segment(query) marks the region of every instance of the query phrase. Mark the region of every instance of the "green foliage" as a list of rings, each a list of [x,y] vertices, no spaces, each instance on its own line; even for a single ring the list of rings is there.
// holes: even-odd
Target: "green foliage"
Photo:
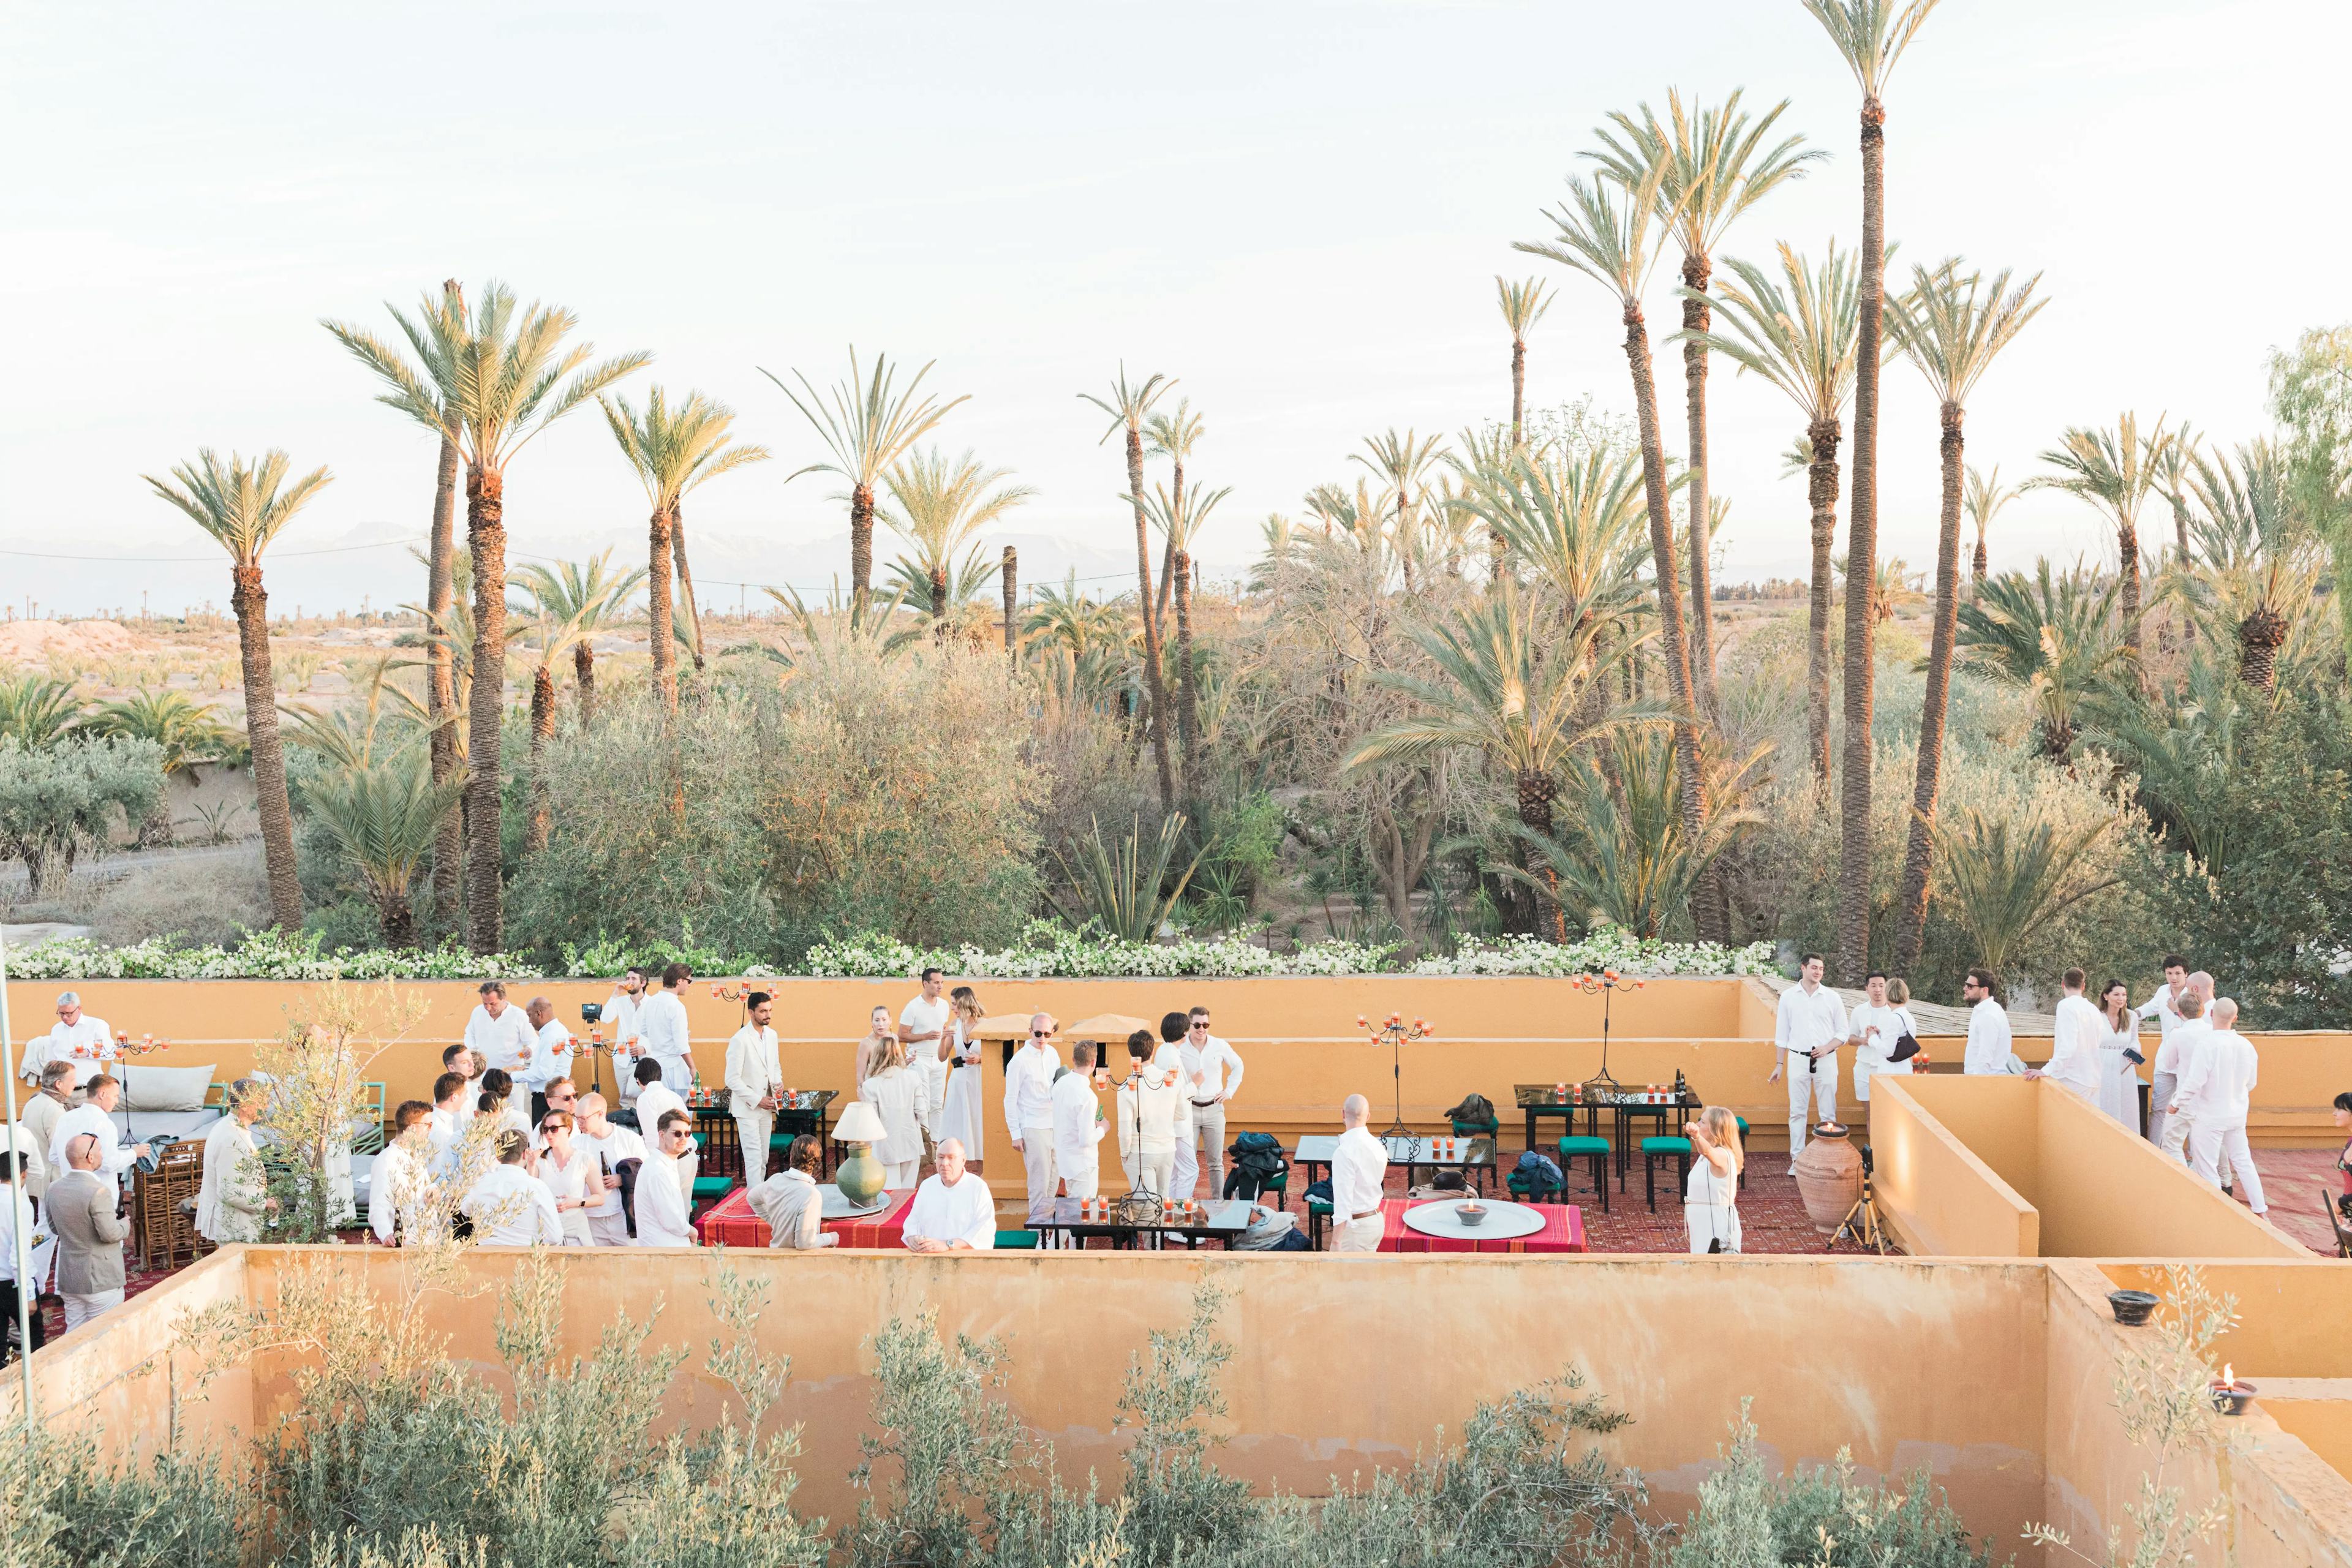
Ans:
[[[2063,829],[2042,817],[2000,818],[1965,805],[1946,813],[1934,826],[1935,880],[1941,901],[1972,939],[1978,962],[2000,975],[2038,932],[2072,905],[2116,886],[2117,879],[2093,873],[2094,852],[2113,824],[2096,819]]]
[[[35,899],[62,891],[79,857],[104,845],[118,823],[136,824],[152,813],[163,790],[163,751],[152,742],[135,739],[91,739],[33,749],[13,736],[0,738],[0,860],[14,858],[25,862]]]
[[[441,825],[457,806],[467,781],[456,772],[437,786],[432,782],[428,758],[413,750],[384,761],[319,778],[304,788],[302,806],[335,844],[349,872],[362,883],[378,909],[382,939],[388,946],[407,946],[415,926],[409,905],[410,889],[427,866]]]
[[[1009,1353],[1001,1341],[958,1336],[951,1351],[938,1333],[936,1309],[927,1308],[916,1320],[893,1320],[873,1337],[875,1395],[872,1433],[861,1437],[862,1461],[851,1477],[852,1484],[868,1492],[841,1545],[852,1568],[938,1568],[971,1560],[985,1536],[989,1500],[1003,1490],[1021,1466],[1026,1444],[1019,1422],[996,1394],[1008,1375]],[[886,1460],[887,1485],[877,1489],[875,1462]]]
[[[1164,817],[1156,835],[1147,841],[1142,833],[1140,816],[1132,820],[1125,838],[1105,839],[1099,821],[1092,824],[1088,838],[1078,845],[1074,857],[1055,856],[1066,878],[1073,888],[1071,916],[1080,925],[1094,924],[1113,939],[1133,942],[1149,942],[1176,908],[1202,856],[1197,851],[1179,868],[1186,819],[1180,813]]]
[[[0,679],[0,740],[12,739],[29,750],[47,749],[74,730],[85,712],[71,682],[26,676]]]

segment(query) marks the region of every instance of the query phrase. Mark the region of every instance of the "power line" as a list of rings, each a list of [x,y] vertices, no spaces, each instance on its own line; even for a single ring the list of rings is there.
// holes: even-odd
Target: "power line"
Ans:
[[[131,565],[159,563],[217,563],[224,558],[219,554],[193,557],[112,556],[53,553],[0,548],[0,555],[27,558]],[[409,544],[410,541],[397,540],[374,543],[303,551],[271,552],[266,558],[272,561],[296,557],[336,554],[397,547]]]

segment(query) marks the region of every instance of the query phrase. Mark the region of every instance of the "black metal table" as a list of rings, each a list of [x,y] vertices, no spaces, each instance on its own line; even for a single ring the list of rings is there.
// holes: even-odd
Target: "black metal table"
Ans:
[[[1127,1222],[1118,1218],[1116,1199],[1106,1219],[1080,1219],[1081,1199],[1055,1198],[1052,1217],[1030,1219],[1028,1226],[1043,1235],[1062,1234],[1082,1241],[1092,1237],[1108,1237],[1114,1248],[1136,1249],[1147,1236],[1157,1247],[1171,1236],[1189,1241],[1215,1240],[1229,1250],[1248,1226],[1253,1205],[1248,1200],[1202,1199],[1200,1219],[1190,1223],[1160,1219]]]
[[[1496,1168],[1497,1155],[1495,1141],[1482,1136],[1460,1139],[1464,1151],[1462,1159],[1437,1160],[1430,1139],[1417,1135],[1381,1137],[1389,1163],[1406,1168],[1408,1186],[1420,1168],[1462,1170],[1466,1179],[1475,1175],[1482,1193],[1486,1190],[1488,1175]],[[1293,1163],[1304,1169],[1306,1184],[1312,1184],[1319,1169],[1327,1173],[1334,1159],[1339,1140],[1338,1135],[1310,1135],[1300,1138],[1293,1153]]]

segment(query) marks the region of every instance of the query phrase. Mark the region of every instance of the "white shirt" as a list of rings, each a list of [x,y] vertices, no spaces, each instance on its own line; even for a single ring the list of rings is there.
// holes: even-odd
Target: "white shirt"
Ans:
[[[2025,1070],[2024,1065],[2013,1053],[2011,1030],[2006,1013],[1995,999],[1988,995],[1976,1004],[1971,1012],[1963,1069],[1969,1075],[2020,1074]]]
[[[485,1006],[478,1005],[470,1016],[462,1042],[486,1067],[504,1069],[519,1082],[524,1080],[535,1042],[534,1033],[522,1008],[508,1004],[494,1020]]]
[[[396,1237],[415,1245],[427,1241],[434,1182],[425,1165],[404,1141],[394,1140],[377,1155],[371,1169],[369,1213],[371,1227],[380,1242],[392,1246]]]
[[[266,1198],[266,1180],[250,1131],[232,1114],[223,1116],[206,1131],[201,1182],[194,1220],[195,1232],[215,1243],[250,1242],[260,1238],[261,1207]]]
[[[1060,1064],[1058,1053],[1051,1044],[1032,1039],[1016,1050],[1006,1070],[1004,1113],[1012,1138],[1021,1142],[1030,1129],[1048,1130],[1052,1127],[1051,1093],[1055,1070]]]
[[[75,1025],[68,1026],[59,1019],[46,1035],[27,1042],[20,1059],[20,1076],[37,1084],[41,1068],[50,1060],[110,1061],[116,1058],[117,1047],[108,1024],[84,1011]],[[77,1047],[83,1054],[76,1057]]]
[[[1204,1046],[1197,1049],[1192,1046],[1189,1035],[1179,1044],[1188,1099],[1197,1101],[1215,1101],[1222,1096],[1228,1100],[1237,1094],[1245,1071],[1243,1060],[1228,1042],[1212,1034]]]
[[[887,1135],[874,1145],[875,1156],[887,1165],[920,1161],[924,1152],[921,1120],[929,1110],[927,1076],[903,1066],[894,1066],[868,1075],[860,1092],[863,1099],[881,1118]]]
[[[625,1047],[641,1037],[642,996],[632,996],[626,992],[616,989],[602,1005],[598,1026],[610,1029],[612,1042],[615,1047]]]
[[[1183,1053],[1177,1042],[1162,1042],[1156,1049],[1150,1064],[1153,1070],[1168,1077],[1175,1094],[1176,1109],[1173,1136],[1189,1148],[1193,1142],[1192,1099],[1183,1080]]]
[[[572,1032],[558,1019],[552,1018],[535,1031],[534,1049],[523,1070],[513,1075],[520,1090],[544,1092],[549,1084],[571,1075],[572,1058]]]
[[[2152,1070],[2158,1077],[2169,1075],[2178,1079],[2185,1077],[2200,1046],[2211,1032],[2210,1016],[2201,1016],[2193,1019],[2182,1018],[2172,1027],[2163,1033]]]
[[[476,1242],[501,1246],[562,1245],[562,1234],[552,1198],[545,1186],[516,1163],[495,1164],[468,1192],[459,1207],[474,1223]]]
[[[28,1196],[21,1184],[9,1184],[15,1201],[0,1198],[0,1279],[15,1283],[20,1277],[20,1266],[41,1272],[32,1239],[38,1230]],[[22,1237],[22,1252],[18,1247]]]
[[[918,1036],[930,1032],[935,1038],[919,1043],[919,1047],[909,1053],[914,1060],[922,1061],[935,1058],[938,1045],[937,1036],[944,1031],[951,1013],[950,1004],[943,997],[930,1001],[919,994],[905,1005],[897,1020],[902,1029]]]
[[[1107,1132],[1090,1073],[1074,1068],[1052,1084],[1051,1113],[1056,1171],[1075,1180],[1080,1171],[1099,1172],[1097,1146]]]
[[[2137,1016],[2143,1019],[2154,1017],[2158,1020],[2161,1037],[2168,1038],[2179,1026],[2187,1022],[2178,1012],[2174,994],[2168,983],[2159,986],[2154,994],[2137,1008]],[[2184,985],[2182,994],[2188,994]]]
[[[1385,1173],[1388,1162],[1384,1144],[1362,1126],[1344,1130],[1338,1140],[1331,1168],[1334,1224],[1345,1224],[1367,1215],[1377,1214],[1382,1202]]]
[[[2174,1101],[2180,1114],[2192,1121],[2200,1132],[2244,1128],[2250,1111],[2251,1092],[2258,1080],[2258,1058],[2254,1046],[2235,1029],[2208,1029],[2185,1071]]]
[[[2107,1022],[2096,1005],[2082,994],[2063,995],[2054,1010],[2053,1054],[2043,1069],[2044,1076],[2056,1080],[2092,1105],[2097,1104],[2100,1075],[2100,1044],[2108,1035]]]
[[[754,1214],[771,1226],[771,1247],[797,1249],[813,1249],[822,1247],[822,1194],[817,1192],[814,1178],[805,1171],[787,1169],[769,1177],[748,1194],[748,1202]]]
[[[1776,1011],[1776,1044],[1781,1051],[1806,1053],[1843,1041],[1851,1034],[1843,1004],[1834,990],[1825,985],[1816,986],[1810,994],[1801,981],[1781,993]]]
[[[49,1148],[56,1126],[70,1106],[53,1094],[37,1091],[21,1110],[20,1123],[26,1137],[19,1142],[19,1152],[30,1155],[26,1161],[29,1194],[37,1199],[44,1195],[49,1181],[64,1173],[50,1165]]]
[[[48,1152],[53,1182],[69,1173],[67,1152],[71,1141],[87,1132],[99,1138],[102,1159],[97,1173],[102,1179],[111,1180],[120,1194],[121,1173],[135,1164],[138,1157],[132,1146],[124,1143],[110,1114],[94,1103],[86,1102],[65,1112],[58,1120]]]
[[[1173,1151],[1180,1129],[1179,1111],[1188,1107],[1175,1070],[1154,1064],[1130,1076],[1117,1091],[1119,1146],[1122,1157],[1135,1154],[1139,1150],[1147,1157]]]
[[[697,1241],[688,1222],[690,1212],[685,1184],[687,1180],[683,1162],[656,1152],[645,1157],[635,1189],[637,1247],[675,1247],[697,1246]]]
[[[922,1180],[903,1226],[903,1236],[909,1239],[928,1239],[949,1243],[963,1241],[975,1250],[993,1250],[995,1229],[995,1202],[985,1181],[968,1171],[950,1187],[937,1173]]]
[[[635,1158],[642,1162],[646,1158],[646,1144],[636,1131],[608,1122],[608,1135],[599,1139],[583,1130],[575,1131],[575,1143],[599,1155],[607,1179],[605,1196],[587,1211],[592,1217],[611,1217],[623,1214],[623,1202],[617,1176],[613,1174],[623,1161]]]
[[[1866,1098],[1868,1079],[1881,1075],[1909,1075],[1913,1070],[1911,1058],[1894,1063],[1888,1056],[1906,1033],[1916,1037],[1916,1024],[1906,1007],[1874,1005],[1865,1000],[1855,1007],[1851,1014],[1848,1037],[1863,1037],[1856,1048],[1854,1072],[1858,1092]]]
[[[690,1055],[688,1023],[685,1004],[677,993],[665,989],[651,995],[643,1005],[638,1022],[646,1053],[665,1061],[681,1059]]]
[[[658,1135],[661,1117],[669,1110],[688,1111],[689,1129],[693,1123],[692,1113],[682,1098],[659,1079],[641,1087],[636,1105],[640,1136],[652,1147]]]
[[[739,1117],[757,1113],[761,1101],[782,1086],[777,1037],[772,1027],[746,1024],[729,1040],[723,1074],[732,1112]]]

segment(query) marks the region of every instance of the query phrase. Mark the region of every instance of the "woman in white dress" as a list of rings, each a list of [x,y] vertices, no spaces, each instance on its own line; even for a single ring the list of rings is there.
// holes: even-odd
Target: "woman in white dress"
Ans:
[[[854,1058],[854,1078],[857,1098],[864,1099],[864,1084],[868,1074],[886,1053],[883,1048],[886,1043],[896,1043],[897,1030],[887,1007],[877,1005],[869,1016],[869,1032],[856,1045]]]
[[[929,1108],[925,1077],[909,1067],[906,1047],[894,1037],[885,1042],[868,1070],[860,1096],[881,1117],[887,1135],[873,1147],[876,1157],[886,1166],[885,1189],[896,1192],[916,1186],[924,1151],[922,1119]]]
[[[1738,1179],[1744,1162],[1736,1115],[1724,1106],[1709,1106],[1685,1128],[1694,1156],[1686,1184],[1685,1203],[1689,1252],[1696,1256],[1713,1252],[1736,1253],[1741,1251],[1741,1228],[1737,1208]]]
[[[2138,1016],[2131,1006],[2126,984],[2112,979],[2100,995],[2107,1029],[2099,1045],[2100,1075],[2097,1106],[2137,1136],[2141,1134],[2137,1066],[2124,1053],[2139,1050]]]
[[[536,1176],[553,1196],[565,1246],[594,1246],[587,1212],[603,1201],[605,1186],[596,1152],[573,1138],[573,1121],[569,1111],[550,1111],[541,1124],[545,1144],[538,1158]]]
[[[958,986],[950,994],[951,1016],[939,1043],[939,1059],[946,1066],[947,1077],[935,1129],[937,1140],[957,1139],[963,1144],[967,1166],[975,1175],[982,1173],[984,1122],[982,1105],[981,1066],[983,1044],[971,1031],[982,1016],[982,1005],[971,986]]]

